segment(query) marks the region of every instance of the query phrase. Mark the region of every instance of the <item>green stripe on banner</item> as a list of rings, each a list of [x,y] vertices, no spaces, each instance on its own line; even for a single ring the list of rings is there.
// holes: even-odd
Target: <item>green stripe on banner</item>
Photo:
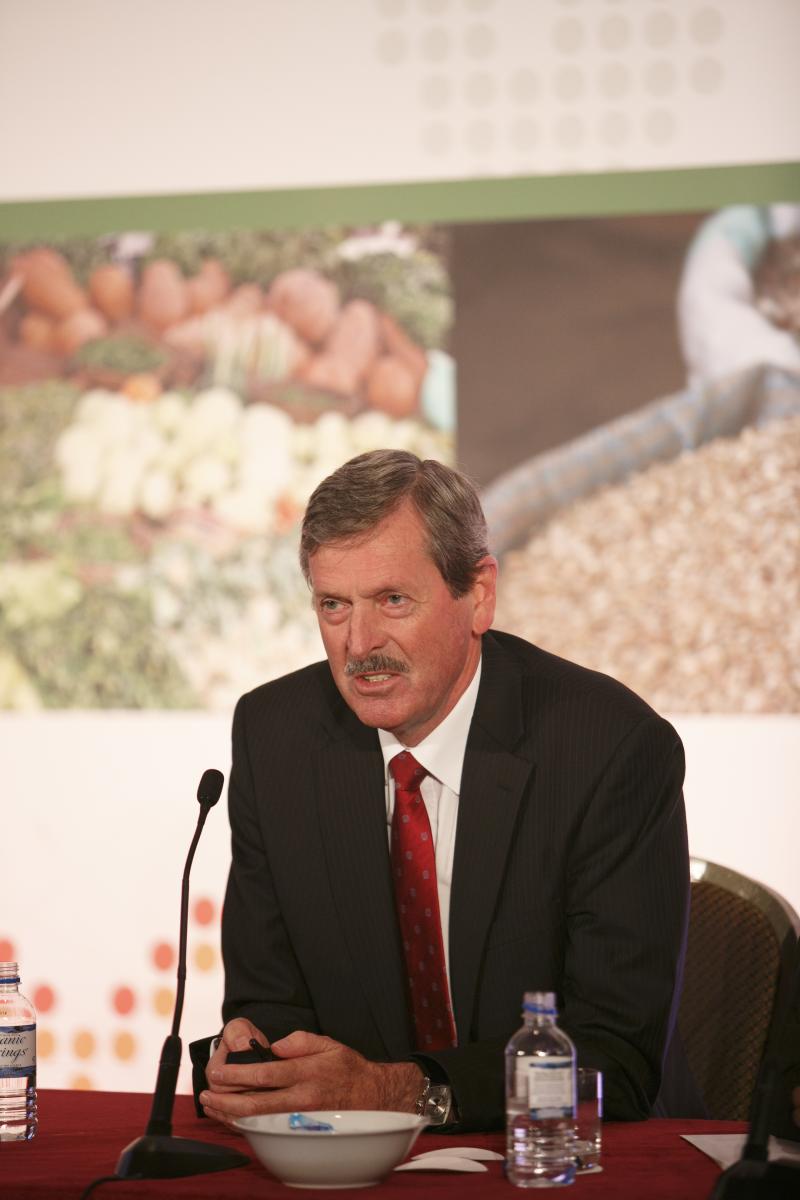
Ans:
[[[633,171],[423,183],[205,193],[200,194],[56,200],[0,203],[0,240],[77,235],[95,235],[132,230],[172,231],[193,229],[280,228],[367,223],[391,219],[407,222],[465,222],[705,210],[736,203],[765,203],[800,199],[800,162],[657,171]]]

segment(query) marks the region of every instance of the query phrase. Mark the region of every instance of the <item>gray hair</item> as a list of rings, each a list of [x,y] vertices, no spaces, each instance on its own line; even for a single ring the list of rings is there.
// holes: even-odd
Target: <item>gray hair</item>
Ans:
[[[300,546],[300,566],[308,583],[310,557],[321,546],[354,538],[368,533],[407,499],[414,505],[427,532],[429,553],[452,595],[457,598],[466,594],[475,581],[477,564],[489,553],[486,522],[475,485],[461,473],[433,459],[422,460],[407,451],[383,449],[361,454],[349,460],[321,482],[310,497],[302,524]]]

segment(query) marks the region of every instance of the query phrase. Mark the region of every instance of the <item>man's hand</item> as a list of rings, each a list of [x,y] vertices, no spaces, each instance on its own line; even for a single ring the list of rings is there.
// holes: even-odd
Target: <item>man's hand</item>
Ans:
[[[210,1057],[206,1070],[207,1082],[211,1077],[211,1072],[225,1065],[229,1053],[237,1051],[247,1051],[251,1049],[250,1040],[254,1038],[261,1044],[267,1047],[268,1043],[262,1032],[246,1018],[238,1018],[230,1021],[225,1026],[217,1048]],[[233,1084],[227,1086],[219,1084],[219,1091],[241,1091],[242,1087]]]
[[[415,1063],[373,1063],[353,1050],[329,1038],[302,1031],[296,1031],[272,1044],[273,1052],[280,1061],[249,1065],[224,1065],[228,1051],[247,1047],[251,1036],[265,1044],[264,1036],[246,1020],[238,1019],[226,1026],[222,1043],[210,1060],[206,1071],[209,1087],[199,1097],[207,1116],[228,1123],[239,1117],[258,1114],[323,1109],[374,1109],[413,1111],[423,1074]]]

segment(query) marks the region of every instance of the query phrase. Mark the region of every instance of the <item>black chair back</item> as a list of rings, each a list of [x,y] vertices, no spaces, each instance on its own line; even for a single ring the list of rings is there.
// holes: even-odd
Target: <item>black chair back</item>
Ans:
[[[720,1120],[747,1120],[759,1067],[765,1051],[779,995],[787,988],[800,926],[800,919],[787,901],[765,886],[729,868],[695,858],[691,862],[691,909],[682,996],[678,1016],[678,1030],[694,1080],[700,1089],[709,1117]]]

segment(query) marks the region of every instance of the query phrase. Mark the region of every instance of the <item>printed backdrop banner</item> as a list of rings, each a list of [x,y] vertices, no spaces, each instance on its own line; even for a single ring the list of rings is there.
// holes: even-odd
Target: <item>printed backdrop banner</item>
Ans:
[[[280,231],[141,233],[0,245],[0,720],[18,854],[4,853],[0,958],[17,958],[40,1015],[40,1081],[43,1085],[149,1089],[173,1006],[180,874],[197,813],[193,792],[205,767],[228,768],[231,708],[242,691],[322,656],[297,552],[299,517],[315,483],[356,452],[388,445],[455,462],[455,368],[459,373],[458,461],[480,482],[501,574],[497,625],[628,683],[675,723],[688,748],[687,797],[691,851],[767,881],[800,908],[792,851],[800,834],[793,790],[798,768],[800,365],[796,276],[789,269],[800,235],[800,206],[780,204],[681,215],[468,225],[379,225]],[[216,1031],[222,990],[218,927],[229,853],[223,804],[210,817],[193,874],[185,1038]]]

